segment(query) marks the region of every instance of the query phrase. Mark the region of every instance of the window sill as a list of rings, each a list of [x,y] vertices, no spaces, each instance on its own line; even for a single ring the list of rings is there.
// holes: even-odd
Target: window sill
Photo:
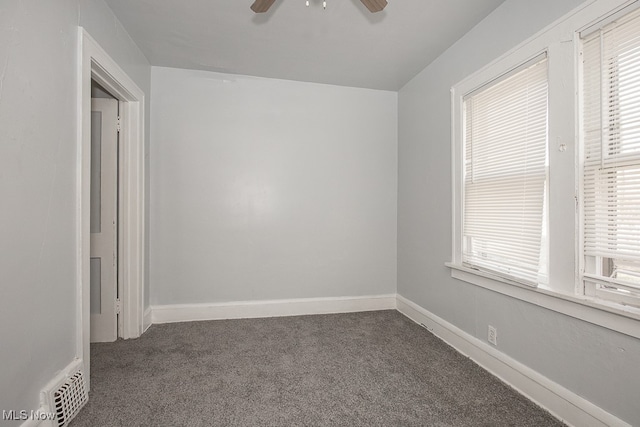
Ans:
[[[444,264],[451,269],[451,277],[460,280],[557,312],[603,327],[640,339],[640,309],[585,297],[562,294],[545,287],[531,287],[497,276],[452,263]]]

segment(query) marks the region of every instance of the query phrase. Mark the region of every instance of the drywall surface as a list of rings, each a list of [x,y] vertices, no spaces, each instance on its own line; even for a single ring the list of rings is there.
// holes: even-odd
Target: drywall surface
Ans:
[[[0,269],[2,273],[0,313],[0,410],[35,410],[40,406],[39,394],[43,386],[72,361],[76,354],[76,193],[77,116],[76,105],[77,83],[77,36],[80,17],[95,14],[110,22],[110,26],[96,36],[100,43],[106,42],[105,49],[117,59],[128,55],[134,46],[122,42],[124,35],[120,33],[111,13],[101,1],[57,0],[53,2],[34,0],[3,0],[0,5]],[[140,72],[133,76],[141,86],[148,86],[149,66],[141,55],[136,61]],[[19,425],[22,421],[7,421],[5,425]],[[86,25],[90,34],[95,29],[94,25]]]
[[[397,93],[197,71],[152,67],[151,260],[151,305],[388,294],[396,292],[397,104]]]
[[[450,270],[443,264],[451,259],[451,204],[450,87],[454,85],[580,4],[580,0],[544,0],[533,2],[525,0],[508,0],[399,91],[399,176],[398,207],[398,290],[400,294],[483,341],[487,339],[487,324],[496,326],[500,337],[498,349],[503,352],[633,425],[640,425],[640,411],[636,402],[640,389],[640,342],[636,339],[450,278]]]
[[[0,268],[2,274],[2,296],[0,303],[0,410],[29,410],[38,408],[40,388],[75,357],[76,314],[75,275],[75,211],[76,101],[75,97],[77,5],[72,2],[9,1],[0,3]]]

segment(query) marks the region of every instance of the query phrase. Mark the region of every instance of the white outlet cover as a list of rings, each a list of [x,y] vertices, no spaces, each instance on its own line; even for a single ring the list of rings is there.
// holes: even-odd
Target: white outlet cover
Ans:
[[[497,329],[494,327],[490,325],[488,327],[488,341],[492,344],[497,346]]]

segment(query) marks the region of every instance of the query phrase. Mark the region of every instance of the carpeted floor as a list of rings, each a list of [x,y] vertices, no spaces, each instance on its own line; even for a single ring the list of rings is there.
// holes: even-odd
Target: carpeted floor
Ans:
[[[152,326],[140,339],[91,345],[91,400],[72,423],[70,427],[93,426],[480,426],[562,426],[556,419],[505,385],[431,334],[396,311],[184,323]]]

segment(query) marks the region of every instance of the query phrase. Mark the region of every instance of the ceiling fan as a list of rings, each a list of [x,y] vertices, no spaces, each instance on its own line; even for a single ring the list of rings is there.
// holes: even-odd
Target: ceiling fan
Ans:
[[[387,0],[360,0],[369,10],[369,11],[373,13],[381,11],[388,5]],[[272,5],[276,0],[255,0],[251,7],[252,10],[256,13],[262,13],[267,12]]]

